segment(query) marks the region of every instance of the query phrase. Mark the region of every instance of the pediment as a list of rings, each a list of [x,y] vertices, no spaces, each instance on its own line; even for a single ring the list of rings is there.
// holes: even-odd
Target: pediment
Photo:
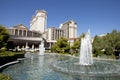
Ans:
[[[21,25],[17,25],[13,27],[19,29],[24,29],[29,30],[26,28],[27,27],[22,24],[19,24]]]

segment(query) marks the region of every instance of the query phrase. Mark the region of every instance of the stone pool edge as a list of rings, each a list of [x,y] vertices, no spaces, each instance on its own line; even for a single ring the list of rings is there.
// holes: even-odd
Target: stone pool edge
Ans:
[[[1,66],[0,67],[0,72],[7,67],[14,64],[21,63],[19,62],[23,60],[27,58],[19,58],[15,61],[9,62]]]

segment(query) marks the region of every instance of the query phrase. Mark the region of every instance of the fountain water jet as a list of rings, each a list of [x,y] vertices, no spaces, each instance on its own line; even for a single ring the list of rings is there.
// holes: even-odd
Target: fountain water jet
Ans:
[[[80,51],[79,64],[82,65],[92,65],[93,64],[92,51],[92,47],[90,34],[90,30],[89,29],[86,35],[85,33],[85,37],[81,39],[81,44]]]
[[[113,61],[106,60],[94,59],[93,61],[92,52],[92,43],[91,45],[92,41],[90,35],[90,31],[89,29],[86,35],[85,33],[85,37],[81,39],[80,55],[80,57],[79,58],[67,56],[68,55],[64,56],[60,55],[62,57],[57,61],[53,62],[53,64],[52,65],[55,70],[70,74],[77,76],[83,76],[96,77],[100,77],[104,78],[107,77],[111,77],[120,76],[120,68],[118,64],[111,62]],[[88,80],[92,80],[94,79],[90,79]],[[93,63],[94,60],[94,65]]]
[[[40,45],[39,46],[39,55],[44,55],[45,48],[44,47],[44,41],[42,40]]]

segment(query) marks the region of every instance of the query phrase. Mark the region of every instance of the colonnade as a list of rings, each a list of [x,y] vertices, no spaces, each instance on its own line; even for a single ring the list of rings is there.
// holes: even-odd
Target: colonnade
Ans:
[[[10,34],[11,38],[8,40],[14,42],[15,46],[14,50],[15,49],[16,49],[20,51],[21,50],[39,50],[39,46],[41,41],[40,38],[42,38],[42,35],[39,33],[31,31],[29,31],[25,29],[19,29],[13,28],[11,29],[7,29],[9,34]],[[55,42],[45,42],[45,47],[46,49],[50,49],[51,48],[54,43],[55,45]],[[14,36],[16,37],[11,37]]]
[[[24,37],[41,37],[41,34],[37,32],[29,31],[25,29],[16,29],[12,28],[14,29],[7,29],[9,34],[11,35]]]
[[[15,50],[19,51],[23,50],[28,51],[35,51],[39,50],[39,47],[40,43],[36,44],[38,45],[36,47],[35,44],[32,44],[30,47],[27,41],[25,44],[25,45],[20,46],[19,44],[16,45]]]

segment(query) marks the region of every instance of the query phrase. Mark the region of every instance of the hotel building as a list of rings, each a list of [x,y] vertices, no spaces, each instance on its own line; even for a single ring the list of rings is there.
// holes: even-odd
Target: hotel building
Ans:
[[[46,31],[44,36],[43,36],[46,40],[46,47],[47,45],[49,49],[53,44],[55,44],[57,40],[64,36],[64,31],[61,29],[53,27],[51,27],[46,30],[48,31]]]
[[[64,37],[68,39],[71,38],[77,38],[77,26],[76,22],[72,21],[74,20],[70,20],[60,25],[60,27],[64,32]]]
[[[26,44],[33,45],[33,44],[38,46],[38,43],[39,45],[42,39],[43,39],[45,43],[45,47],[46,49],[50,49],[51,46],[56,43],[56,41],[62,37],[63,37],[67,38],[69,43],[71,44],[69,45],[73,45],[74,41],[77,37],[77,25],[75,21],[71,20],[69,20],[60,25],[60,28],[52,27],[48,27],[50,28],[46,29],[47,17],[47,12],[44,10],[37,10],[35,16],[33,16],[31,21],[30,24],[30,30],[28,30],[25,26],[21,24],[22,25],[18,25],[12,28],[13,29],[8,29],[8,31],[10,34],[11,35],[10,41],[12,41],[16,43],[20,42],[19,43],[25,42],[23,43]],[[14,37],[12,37],[13,34]]]
[[[44,33],[46,28],[47,16],[47,12],[44,10],[37,10],[36,13],[36,15],[32,17],[32,19],[30,23],[30,29],[31,31],[35,31],[40,33]]]

